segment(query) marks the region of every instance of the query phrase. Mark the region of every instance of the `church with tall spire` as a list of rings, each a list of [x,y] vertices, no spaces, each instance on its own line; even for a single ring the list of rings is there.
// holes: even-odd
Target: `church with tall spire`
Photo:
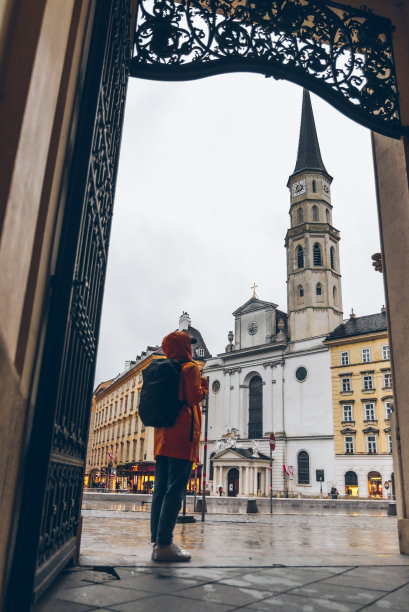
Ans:
[[[276,304],[259,298],[253,285],[251,298],[234,311],[234,331],[228,332],[228,343],[224,352],[207,361],[204,372],[209,377],[208,442],[210,461],[208,473],[210,489],[216,494],[220,486],[229,495],[268,495],[270,487],[269,436],[274,435],[274,450],[271,485],[275,495],[316,495],[330,490],[335,480],[330,354],[322,340],[342,322],[342,302],[339,248],[340,233],[332,224],[331,178],[322,159],[309,92],[303,90],[301,120],[296,165],[287,182],[290,193],[290,225],[285,238],[287,265],[287,313]]]
[[[303,96],[300,132],[297,159],[294,171],[289,178],[287,185],[290,191],[290,214],[291,226],[286,235],[285,242],[287,253],[287,303],[289,318],[289,333],[292,341],[324,335],[331,332],[336,326],[342,323],[342,301],[339,247],[340,234],[332,225],[331,185],[333,179],[326,169],[322,160],[309,91],[303,90]]]

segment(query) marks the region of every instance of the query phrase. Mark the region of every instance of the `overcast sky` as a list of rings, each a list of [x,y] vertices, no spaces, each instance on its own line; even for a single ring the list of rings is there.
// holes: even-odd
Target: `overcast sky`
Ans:
[[[97,363],[96,384],[117,375],[123,369],[125,360],[132,359],[149,345],[160,344],[164,335],[177,327],[180,314],[184,310],[190,314],[193,326],[200,330],[212,355],[224,351],[228,330],[234,330],[233,312],[252,296],[251,285],[256,281],[258,298],[276,303],[286,311],[286,254],[283,241],[288,228],[290,198],[286,183],[295,166],[301,113],[302,89],[290,83],[252,74],[231,74],[191,82],[167,83],[130,79],[126,106]],[[371,255],[380,249],[370,138],[370,132],[347,118],[313,94],[312,102],[323,161],[334,180],[332,184],[333,224],[341,233],[340,252],[344,318],[353,310],[358,316],[378,312],[384,303],[382,275],[372,270]]]

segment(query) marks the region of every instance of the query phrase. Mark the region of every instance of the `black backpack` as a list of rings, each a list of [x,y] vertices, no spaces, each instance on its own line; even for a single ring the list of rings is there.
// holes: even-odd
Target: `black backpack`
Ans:
[[[180,377],[183,363],[174,359],[154,359],[150,364],[143,372],[143,383],[139,407],[139,414],[142,421],[145,426],[159,427],[169,427],[173,426],[181,409],[185,402],[179,400],[179,393]]]

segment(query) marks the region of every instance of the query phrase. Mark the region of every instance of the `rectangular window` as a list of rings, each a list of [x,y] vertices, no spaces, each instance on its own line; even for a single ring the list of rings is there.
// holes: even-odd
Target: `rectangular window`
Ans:
[[[127,406],[128,400],[128,396],[125,397],[124,411],[125,415],[127,412]]]
[[[376,436],[374,435],[369,435],[371,436],[367,436],[366,441],[367,439],[367,450],[368,454],[376,454],[377,452]]]
[[[144,452],[144,441],[142,438],[140,441],[139,457],[139,461],[141,461],[143,460]]]
[[[134,403],[134,392],[131,393],[130,404],[130,411],[134,410],[133,409]]]
[[[136,434],[138,431],[138,417],[136,414],[135,418],[135,422],[134,431]]]
[[[199,357],[203,357],[205,353],[203,348],[198,348],[196,352]]]
[[[389,433],[389,435],[387,435],[387,441],[388,449],[388,453],[392,453],[392,437]]]
[[[372,390],[373,388],[373,376],[371,375],[364,375],[363,378],[363,389],[366,390]]]
[[[352,405],[343,405],[343,421],[351,421],[353,420],[352,411]]]
[[[387,401],[384,403],[385,409],[385,417],[388,421],[390,418],[390,416],[392,412],[392,405],[391,401]]]
[[[340,357],[341,365],[349,365],[349,352],[347,351],[343,351],[345,352],[341,352]]]
[[[390,354],[389,345],[384,345],[386,346],[382,346],[382,359],[385,360],[389,360],[390,358]]]
[[[345,392],[351,391],[351,378],[349,377],[343,377],[342,380],[342,391]]]
[[[130,446],[129,442],[127,442],[126,449],[126,460],[128,463],[129,459],[129,454]]]
[[[362,362],[363,363],[367,363],[371,361],[371,353],[370,348],[363,348],[362,350],[361,348]]]
[[[132,386],[135,386],[136,378],[137,377],[133,377],[132,382]]]
[[[354,452],[354,440],[353,436],[345,436],[344,439],[345,454],[353,454]]]
[[[364,407],[365,411],[365,420],[375,420],[375,404],[373,403],[365,403]]]
[[[136,461],[136,440],[134,440],[133,443],[133,452],[132,457],[133,461]]]
[[[114,417],[116,420],[117,416],[117,400],[115,403]]]
[[[391,373],[384,373],[383,376],[383,387],[386,388],[392,388],[392,377]]]
[[[122,414],[123,400],[123,398],[120,399],[119,414]]]

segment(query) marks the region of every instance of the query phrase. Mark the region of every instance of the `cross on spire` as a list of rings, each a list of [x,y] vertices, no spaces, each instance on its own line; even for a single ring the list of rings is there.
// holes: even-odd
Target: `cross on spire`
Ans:
[[[257,296],[255,290],[255,289],[259,286],[254,283],[253,286],[250,287],[253,289],[253,296],[252,296],[253,298],[257,298]]]

